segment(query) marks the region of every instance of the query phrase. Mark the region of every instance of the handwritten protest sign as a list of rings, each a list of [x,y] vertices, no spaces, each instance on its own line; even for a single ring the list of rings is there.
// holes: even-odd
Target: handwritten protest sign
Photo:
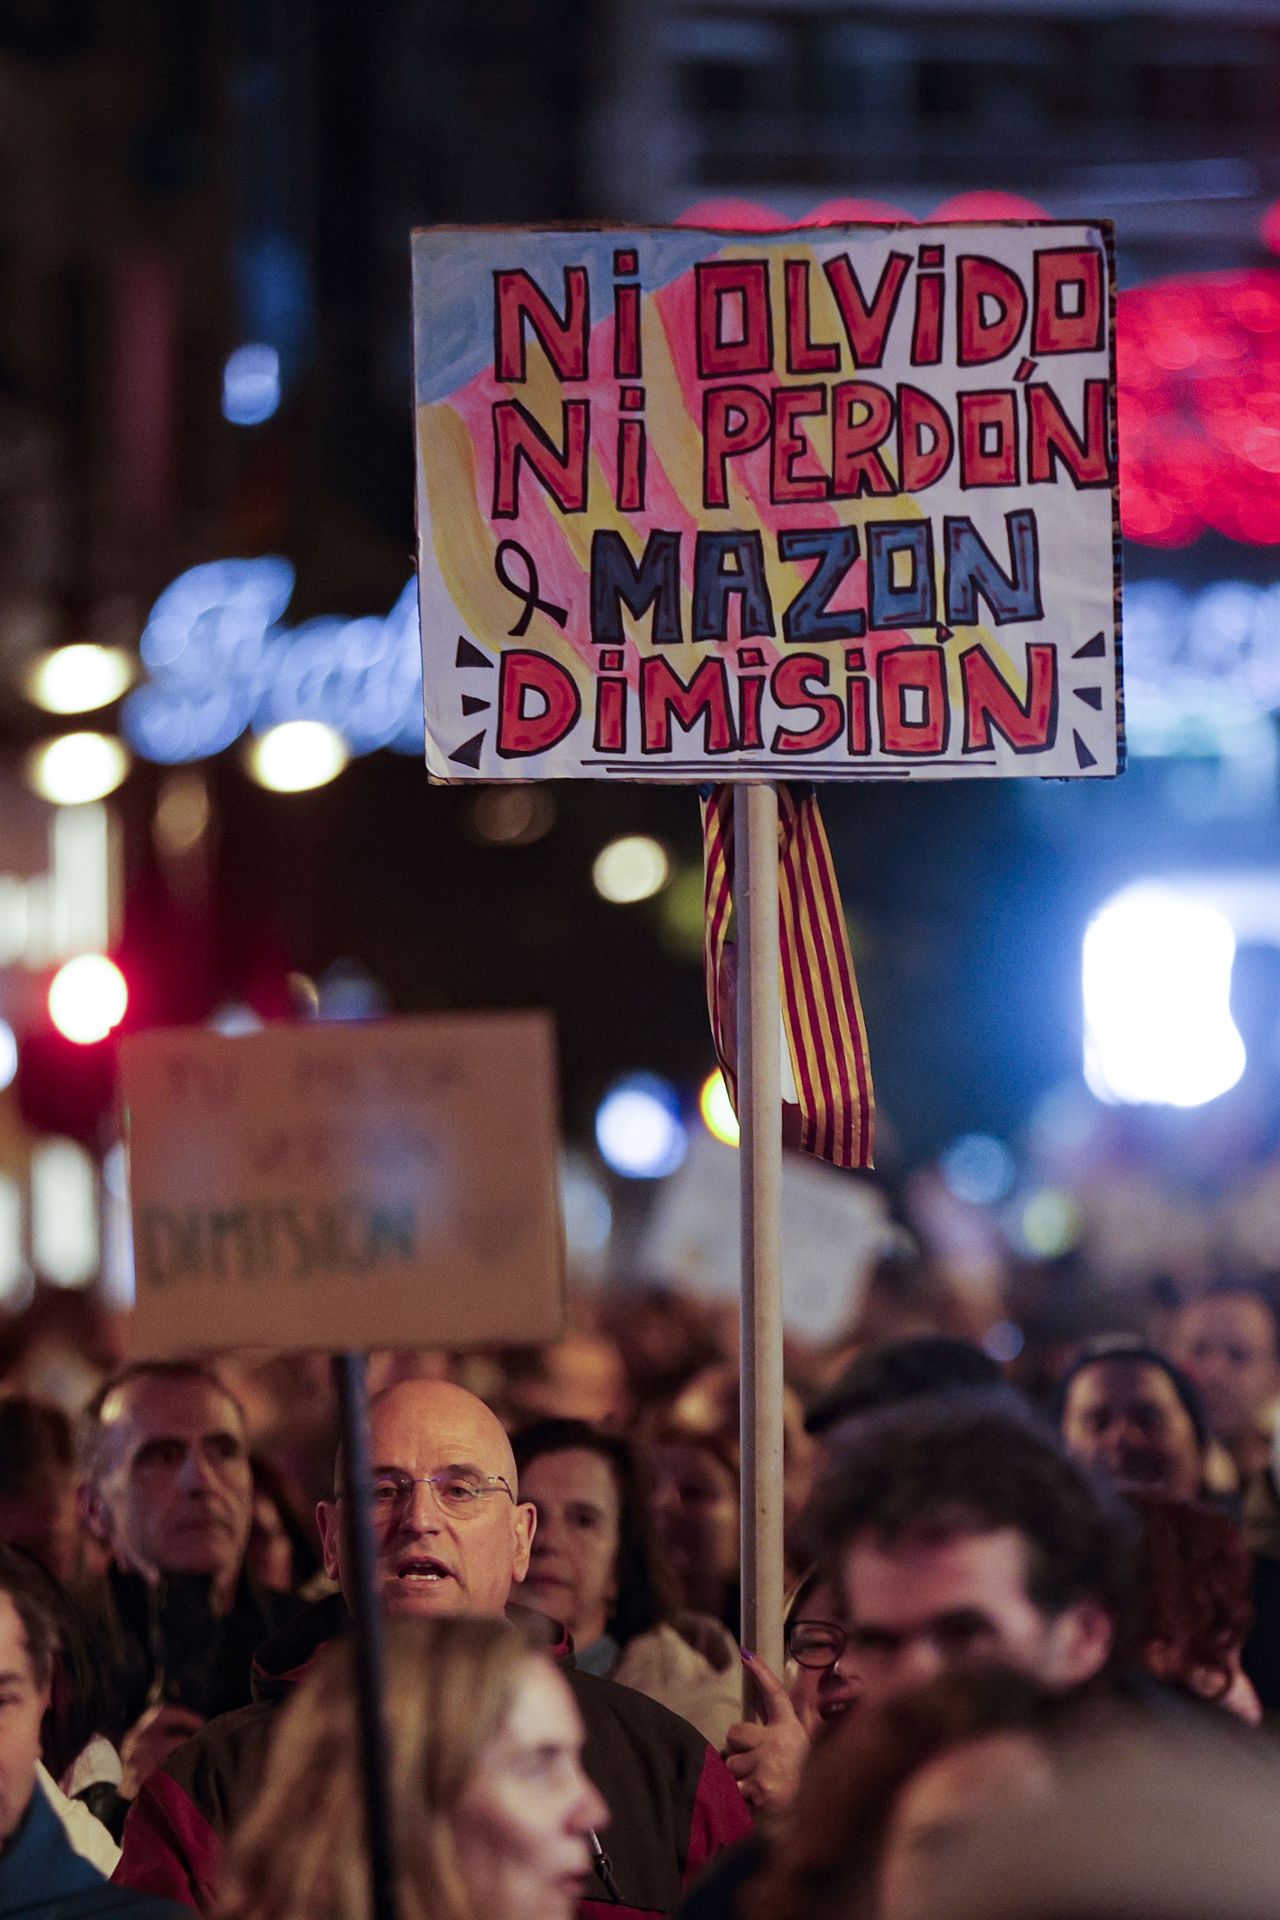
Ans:
[[[1115,774],[1121,762],[1111,234],[1104,222],[823,228],[737,236],[693,230],[549,232],[433,229],[413,237],[421,604],[428,769],[434,778],[836,779]]]
[[[121,1048],[122,1085],[129,1126],[137,1301],[128,1328],[131,1351],[152,1356],[239,1346],[334,1350],[390,1346],[514,1344],[554,1338],[563,1325],[562,1237],[557,1191],[554,1044],[550,1020],[538,1014],[484,1014],[354,1025],[283,1025],[236,1038],[205,1031],[153,1031],[129,1038]]]

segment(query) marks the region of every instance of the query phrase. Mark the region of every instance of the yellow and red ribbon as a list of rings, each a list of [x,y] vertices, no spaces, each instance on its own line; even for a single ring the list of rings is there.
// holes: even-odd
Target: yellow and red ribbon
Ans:
[[[843,1168],[868,1168],[874,1164],[874,1093],[867,1037],[834,865],[814,789],[779,786],[779,903],[781,1016],[798,1109],[800,1145],[816,1156]],[[730,959],[735,840],[732,786],[705,788],[702,798],[705,881],[705,978],[714,1045],[736,1110],[737,1069]]]

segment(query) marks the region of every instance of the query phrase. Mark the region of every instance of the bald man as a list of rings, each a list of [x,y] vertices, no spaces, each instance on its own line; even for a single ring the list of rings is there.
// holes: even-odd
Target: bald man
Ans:
[[[749,1819],[729,1771],[696,1731],[656,1703],[617,1684],[576,1671],[567,1637],[543,1617],[509,1605],[511,1591],[526,1575],[536,1519],[533,1507],[519,1500],[515,1465],[506,1433],[483,1401],[450,1383],[416,1380],[391,1386],[372,1403],[369,1507],[375,1542],[375,1577],[385,1610],[397,1613],[508,1615],[564,1665],[587,1730],[584,1766],[610,1806],[609,1855],[580,1911],[585,1920],[674,1913],[693,1877],[719,1850],[748,1831]],[[349,1581],[340,1495],[317,1508],[326,1569],[343,1590],[311,1608],[261,1647],[254,1667],[257,1704],[209,1724],[144,1785],[126,1823],[118,1881],[140,1891],[161,1892],[207,1914],[216,1901],[224,1834],[253,1800],[265,1767],[274,1711],[323,1645],[347,1629]]]

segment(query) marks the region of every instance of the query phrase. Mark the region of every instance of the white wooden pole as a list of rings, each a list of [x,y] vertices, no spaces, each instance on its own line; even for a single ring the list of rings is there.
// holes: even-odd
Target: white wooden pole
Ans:
[[[783,1656],[783,1362],[780,1228],[782,1171],[777,794],[771,784],[739,783],[734,790],[735,854],[735,906],[738,953],[737,1021],[740,1146],[742,1289],[741,1306],[742,1642],[781,1675]]]

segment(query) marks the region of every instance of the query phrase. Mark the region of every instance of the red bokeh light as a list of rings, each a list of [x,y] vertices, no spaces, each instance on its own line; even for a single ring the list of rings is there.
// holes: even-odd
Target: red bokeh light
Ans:
[[[1136,541],[1166,547],[1186,545],[1208,530],[1251,544],[1280,544],[1280,270],[1246,269],[1158,281],[1120,293],[1116,323],[1122,530]],[[703,200],[680,215],[675,224],[745,232],[777,231],[793,226],[910,222],[911,216],[884,202],[843,196],[823,203],[796,222],[755,201],[727,198]],[[991,189],[954,195],[927,217],[942,222],[1042,219],[1046,211],[1023,197]],[[1262,230],[1268,245],[1280,253],[1279,201],[1266,215]]]
[[[946,222],[1045,219],[1050,217],[1041,206],[1024,197],[993,189],[984,189],[961,193],[945,201],[935,208],[929,218]]]
[[[734,231],[771,231],[784,230],[793,224],[774,209],[746,199],[723,197],[699,201],[675,217],[675,226]]]
[[[1280,544],[1280,273],[1264,269],[1169,279],[1120,294],[1117,331],[1122,525],[1130,538],[1162,546],[1184,545],[1209,529],[1250,544]]]

